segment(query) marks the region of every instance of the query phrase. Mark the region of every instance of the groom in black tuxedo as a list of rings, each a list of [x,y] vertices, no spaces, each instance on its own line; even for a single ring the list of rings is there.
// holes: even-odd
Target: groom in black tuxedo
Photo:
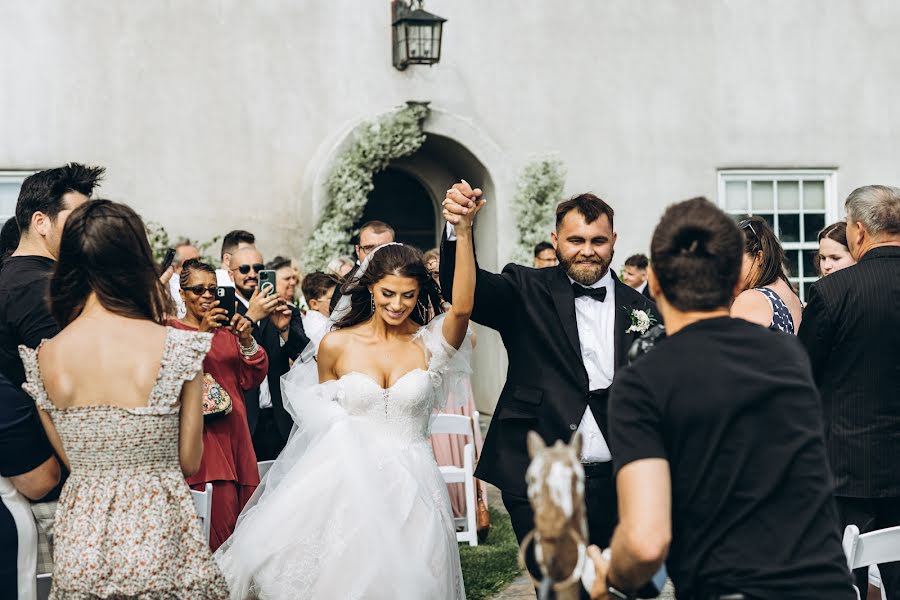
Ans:
[[[614,252],[613,208],[592,194],[582,194],[559,204],[556,211],[556,230],[551,236],[560,263],[556,268],[536,269],[510,264],[499,274],[477,269],[473,321],[499,331],[510,359],[507,376],[482,452],[475,476],[499,487],[519,542],[535,526],[526,490],[525,474],[529,461],[525,436],[530,429],[539,433],[548,445],[559,439],[568,441],[577,430],[583,435],[582,461],[585,467],[585,486],[590,542],[601,547],[607,546],[617,519],[615,487],[608,444],[607,415],[608,390],[616,370],[625,363],[628,349],[645,326],[632,327],[643,313],[656,319],[655,305],[638,292],[619,281],[609,269]],[[454,185],[443,203],[448,226],[442,244],[440,272],[441,286],[448,296],[452,288],[456,252],[452,225],[481,193],[464,182]]]

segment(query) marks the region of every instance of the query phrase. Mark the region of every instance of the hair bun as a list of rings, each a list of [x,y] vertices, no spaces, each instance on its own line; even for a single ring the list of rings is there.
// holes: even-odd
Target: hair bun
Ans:
[[[710,237],[710,232],[695,226],[689,226],[682,230],[673,240],[673,248],[679,255],[704,256],[708,256],[707,243]]]

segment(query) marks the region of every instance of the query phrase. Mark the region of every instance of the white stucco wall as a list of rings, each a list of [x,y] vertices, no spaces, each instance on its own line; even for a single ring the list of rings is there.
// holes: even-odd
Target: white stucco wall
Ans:
[[[645,249],[660,210],[669,202],[700,194],[716,197],[716,169],[727,167],[837,167],[839,198],[862,183],[900,183],[900,53],[896,48],[900,4],[891,0],[559,0],[429,0],[425,8],[446,18],[441,64],[398,71],[392,68],[388,0],[222,0],[216,1],[0,0],[0,170],[40,168],[74,160],[106,165],[109,172],[101,194],[131,203],[148,219],[161,221],[173,233],[204,239],[239,226],[256,232],[265,255],[299,251],[320,207],[313,201],[334,150],[354,125],[410,100],[430,100],[441,135],[455,127],[495,181],[489,267],[503,263],[513,242],[510,202],[518,170],[530,158],[554,152],[568,167],[567,193],[592,190],[617,209],[618,258]]]

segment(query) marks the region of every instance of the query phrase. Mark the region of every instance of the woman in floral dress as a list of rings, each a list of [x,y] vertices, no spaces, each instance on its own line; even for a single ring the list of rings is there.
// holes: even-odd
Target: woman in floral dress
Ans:
[[[71,472],[60,498],[56,517],[52,599],[126,598],[159,599],[167,598],[220,599],[228,596],[225,580],[213,561],[200,528],[184,476],[198,470],[202,453],[201,363],[210,346],[211,335],[166,328],[162,324],[171,307],[168,294],[158,277],[141,218],[125,205],[94,200],[76,209],[68,218],[61,239],[60,261],[50,285],[51,312],[64,328],[58,336],[34,350],[19,347],[28,378],[23,387],[35,399],[50,441]]]

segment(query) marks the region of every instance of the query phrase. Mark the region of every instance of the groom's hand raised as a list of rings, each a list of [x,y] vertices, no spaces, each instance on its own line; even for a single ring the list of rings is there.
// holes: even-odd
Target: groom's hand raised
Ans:
[[[455,226],[466,226],[471,227],[475,216],[486,202],[482,197],[483,191],[478,188],[472,188],[468,182],[462,181],[453,185],[451,189],[447,191],[446,197],[442,203],[444,219]]]

